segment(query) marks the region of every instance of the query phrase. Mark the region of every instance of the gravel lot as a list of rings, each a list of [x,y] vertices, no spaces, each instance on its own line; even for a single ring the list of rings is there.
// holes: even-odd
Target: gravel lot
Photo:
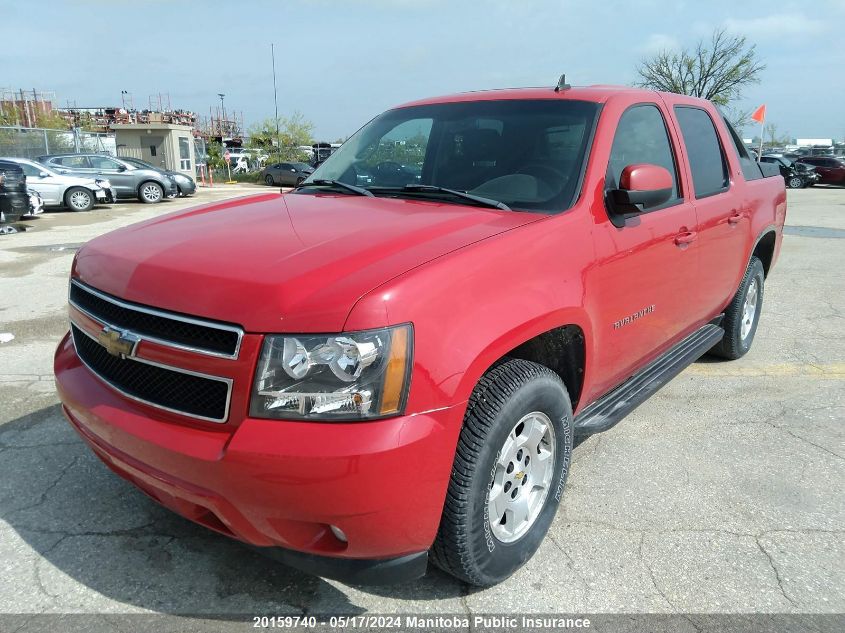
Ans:
[[[85,446],[60,416],[52,379],[52,352],[66,329],[67,275],[74,250],[86,240],[114,228],[196,203],[269,190],[264,187],[235,186],[201,190],[195,198],[150,206],[130,202],[79,214],[55,211],[30,222],[33,231],[0,238],[0,332],[14,334],[0,349],[0,613],[121,613],[214,614],[562,612],[755,613],[845,613],[845,339],[845,189],[821,187],[789,191],[788,232],[778,264],[767,283],[763,313],[753,350],[738,362],[698,361],[613,430],[584,441],[575,451],[567,492],[548,538],[525,568],[499,587],[472,590],[433,569],[419,582],[393,587],[354,587],[305,575],[257,556],[238,544],[173,515],[109,472]]]

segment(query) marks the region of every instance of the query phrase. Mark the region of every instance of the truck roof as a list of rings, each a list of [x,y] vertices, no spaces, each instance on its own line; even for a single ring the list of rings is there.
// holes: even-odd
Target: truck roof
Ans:
[[[651,100],[658,95],[670,104],[683,103],[701,105],[709,103],[706,99],[627,86],[611,85],[592,85],[567,88],[556,92],[553,86],[498,89],[466,92],[422,99],[399,105],[398,108],[443,103],[469,101],[533,99],[562,99],[588,101],[604,103],[616,97],[621,97],[629,100],[638,97]]]

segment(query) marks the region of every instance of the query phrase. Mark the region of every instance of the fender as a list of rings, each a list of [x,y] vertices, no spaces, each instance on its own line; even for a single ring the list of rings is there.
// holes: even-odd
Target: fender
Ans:
[[[766,277],[774,265],[778,257],[782,240],[782,230],[778,230],[777,226],[772,224],[765,227],[757,236],[748,254],[746,268],[750,263],[751,258],[762,240],[771,234],[775,234],[775,243],[772,258],[766,270]]]
[[[466,401],[483,373],[497,360],[521,344],[540,334],[564,325],[576,325],[582,330],[588,355],[592,345],[593,325],[583,305],[584,291],[581,272],[594,256],[592,240],[587,239],[589,215],[574,207],[570,212],[529,224],[460,249],[430,262],[384,284],[358,301],[347,318],[345,329],[349,331],[410,322],[414,327],[414,370],[406,412],[425,411],[433,407],[453,406]]]

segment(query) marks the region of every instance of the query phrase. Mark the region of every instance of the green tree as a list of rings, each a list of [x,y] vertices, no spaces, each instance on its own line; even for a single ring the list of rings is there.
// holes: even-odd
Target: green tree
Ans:
[[[683,49],[679,51],[662,50],[652,57],[642,60],[636,71],[641,79],[635,85],[647,88],[705,98],[723,106],[741,97],[744,88],[760,82],[760,76],[765,66],[759,59],[754,45],[749,45],[745,37],[729,35],[724,29],[716,29],[709,40],[700,40],[693,49]]]
[[[297,147],[312,144],[314,124],[297,111],[291,117],[278,117],[278,137],[277,133],[277,121],[272,117],[254,125],[249,128],[249,138],[247,146],[254,149],[260,149],[269,153],[272,159],[287,161],[303,159],[302,153]]]

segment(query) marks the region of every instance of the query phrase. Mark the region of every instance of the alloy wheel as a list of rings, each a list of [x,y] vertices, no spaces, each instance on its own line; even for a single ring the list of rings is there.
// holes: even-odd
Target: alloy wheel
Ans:
[[[756,278],[751,281],[743,305],[742,318],[740,332],[741,339],[744,341],[748,336],[752,329],[756,315],[759,296],[759,290],[758,281]]]
[[[536,411],[523,416],[512,428],[499,452],[488,498],[488,512],[491,531],[499,541],[507,543],[513,542],[525,535],[536,521],[541,512],[550,489],[555,463],[555,436],[553,424],[545,413]]]
[[[162,195],[161,188],[156,185],[152,183],[148,183],[141,189],[141,194],[146,201],[151,202],[157,202],[161,199]]]
[[[86,191],[76,190],[70,196],[70,203],[76,210],[83,210],[88,208],[92,202],[90,196]]]

